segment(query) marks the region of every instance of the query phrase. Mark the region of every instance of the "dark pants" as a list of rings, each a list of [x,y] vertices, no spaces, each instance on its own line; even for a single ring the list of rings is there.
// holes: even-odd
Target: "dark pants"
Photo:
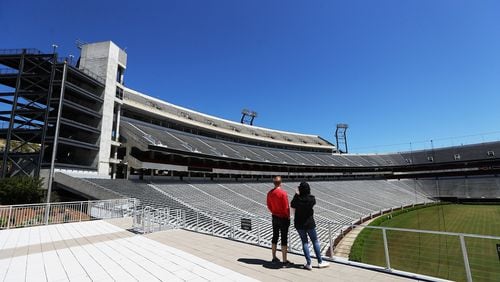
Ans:
[[[277,244],[280,233],[281,233],[281,245],[283,246],[287,246],[288,242],[288,232],[290,224],[290,219],[288,218],[283,218],[277,217],[273,215],[272,218],[272,225],[273,229],[272,244]]]

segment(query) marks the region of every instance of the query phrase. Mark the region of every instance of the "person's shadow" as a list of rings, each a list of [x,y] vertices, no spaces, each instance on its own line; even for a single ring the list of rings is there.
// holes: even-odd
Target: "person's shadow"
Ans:
[[[236,261],[241,262],[246,264],[257,265],[262,265],[262,267],[269,269],[279,269],[283,268],[281,262],[274,262],[260,259],[250,258],[240,258]],[[300,268],[300,266],[295,264],[294,264],[290,267],[287,268]]]

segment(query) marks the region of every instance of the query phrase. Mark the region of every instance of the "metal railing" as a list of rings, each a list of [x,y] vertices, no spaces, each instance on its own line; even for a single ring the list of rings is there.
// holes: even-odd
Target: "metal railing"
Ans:
[[[19,71],[15,69],[9,68],[1,68],[0,70],[0,74],[18,74]]]
[[[103,84],[107,83],[104,78],[85,68],[76,68],[76,64],[78,60],[77,58],[73,58],[61,56],[57,58],[57,62],[62,63],[66,62],[70,66],[79,71],[84,73],[88,76],[94,79]],[[32,48],[26,49],[0,49],[0,55],[17,55],[22,54],[25,50],[26,54],[43,54],[40,50]],[[5,71],[1,74],[12,74],[17,73],[17,69],[15,72],[11,72]]]
[[[318,235],[322,233],[320,243],[323,248],[322,256],[326,259],[424,279],[439,280],[434,277],[458,281],[500,281],[500,236],[448,232],[338,223],[334,221],[320,219],[316,221]],[[128,199],[32,204],[22,205],[0,206],[0,229],[26,227],[46,224],[44,216],[48,208],[49,219],[47,224],[66,223],[110,218],[133,217],[133,228],[144,234],[176,228],[188,229],[193,231],[267,247],[271,246],[272,227],[270,216],[260,216],[247,213],[228,213],[221,211],[203,211],[186,209],[153,208],[148,206],[138,209],[138,200]],[[342,230],[352,230],[358,228],[363,228],[350,251],[349,259],[334,256],[336,243],[344,233]],[[302,242],[292,227],[289,233],[288,248],[290,252],[302,254]]]
[[[342,224],[334,221],[324,220],[316,220],[318,235],[321,231],[326,236],[319,236],[320,244],[323,249],[322,255],[326,259],[373,268],[383,271],[402,274],[432,280],[446,279],[458,281],[500,281],[500,263],[497,251],[500,246],[500,236],[495,236],[424,230],[350,224]],[[137,214],[138,219],[133,220],[147,233],[162,230],[170,223],[170,228],[178,227],[193,231],[267,247],[271,246],[272,227],[270,217],[264,217],[241,213],[228,213],[213,211],[175,210],[175,215],[166,220],[165,210],[156,210],[148,208]],[[342,230],[352,230],[358,228],[363,228],[362,242],[356,243],[362,245],[362,249],[358,251],[351,249],[351,253],[358,252],[360,257],[353,256],[348,259],[334,256],[336,242],[340,241],[343,234]],[[288,248],[290,252],[302,254],[302,244],[297,232],[293,231],[293,222],[289,233]]]
[[[133,228],[137,231],[144,234],[176,228],[180,228],[185,225],[185,211],[178,209],[163,208],[157,209],[147,206],[140,209],[134,210],[133,219]]]
[[[132,199],[119,199],[90,201],[68,202],[62,202],[31,204],[20,205],[0,206],[0,229],[4,229],[35,226],[42,225],[85,221],[97,219],[101,219],[118,218],[128,216],[133,216],[138,200]],[[48,213],[48,221],[44,218]]]
[[[107,83],[106,82],[105,78],[85,68],[81,67],[76,67],[78,60],[77,58],[73,58],[61,56],[57,58],[57,62],[62,64],[63,63],[67,63],[68,66],[73,68],[74,70],[82,72],[88,76],[98,81],[103,84]]]
[[[76,70],[82,72],[88,76],[94,79],[103,84],[107,83],[106,82],[106,79],[103,77],[85,68],[81,67],[77,68],[76,65],[75,67],[76,61],[72,61],[70,67],[71,67]],[[69,64],[70,63],[67,58],[61,58],[64,59],[63,62],[65,61]]]
[[[34,48],[27,48],[23,49],[20,48],[16,49],[0,49],[0,55],[13,55],[22,54],[25,50],[26,54],[39,54],[43,53],[39,50]]]

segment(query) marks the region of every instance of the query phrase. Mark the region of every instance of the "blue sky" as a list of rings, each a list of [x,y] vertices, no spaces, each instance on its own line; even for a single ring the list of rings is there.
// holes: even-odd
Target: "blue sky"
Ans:
[[[250,108],[260,113],[255,123],[260,126],[306,133],[315,133],[332,140],[335,124],[341,122],[349,123],[349,143],[352,152],[378,152],[408,149],[411,140],[414,147],[430,147],[430,142],[419,142],[434,139],[437,146],[500,139],[500,1],[421,0],[417,1],[388,0],[380,1],[272,1],[208,0],[152,1],[24,1],[0,0],[0,48],[33,47],[49,51],[52,43],[57,43],[62,54],[78,54],[74,43],[77,38],[87,42],[112,40],[127,51],[129,58],[125,81],[129,87],[183,106],[232,120],[238,120],[241,108]],[[490,135],[476,135],[484,132],[498,132]],[[459,139],[446,137],[475,135]]]

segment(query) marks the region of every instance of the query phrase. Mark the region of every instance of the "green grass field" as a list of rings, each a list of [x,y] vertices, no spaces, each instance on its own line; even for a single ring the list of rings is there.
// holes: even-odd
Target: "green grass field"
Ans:
[[[397,231],[387,231],[391,268],[459,281],[466,281],[466,276],[459,238],[455,236],[436,235]],[[375,220],[369,225],[414,229],[443,231],[487,235],[500,236],[500,205],[462,205],[451,204],[447,205],[437,205],[400,212],[394,212],[392,218],[385,215]],[[500,281],[500,259],[496,250],[496,244],[500,244],[500,240],[465,238],[472,275],[474,281]],[[386,266],[384,253],[382,231],[373,229],[365,228],[358,236],[351,250],[350,259],[356,261],[382,266]]]

